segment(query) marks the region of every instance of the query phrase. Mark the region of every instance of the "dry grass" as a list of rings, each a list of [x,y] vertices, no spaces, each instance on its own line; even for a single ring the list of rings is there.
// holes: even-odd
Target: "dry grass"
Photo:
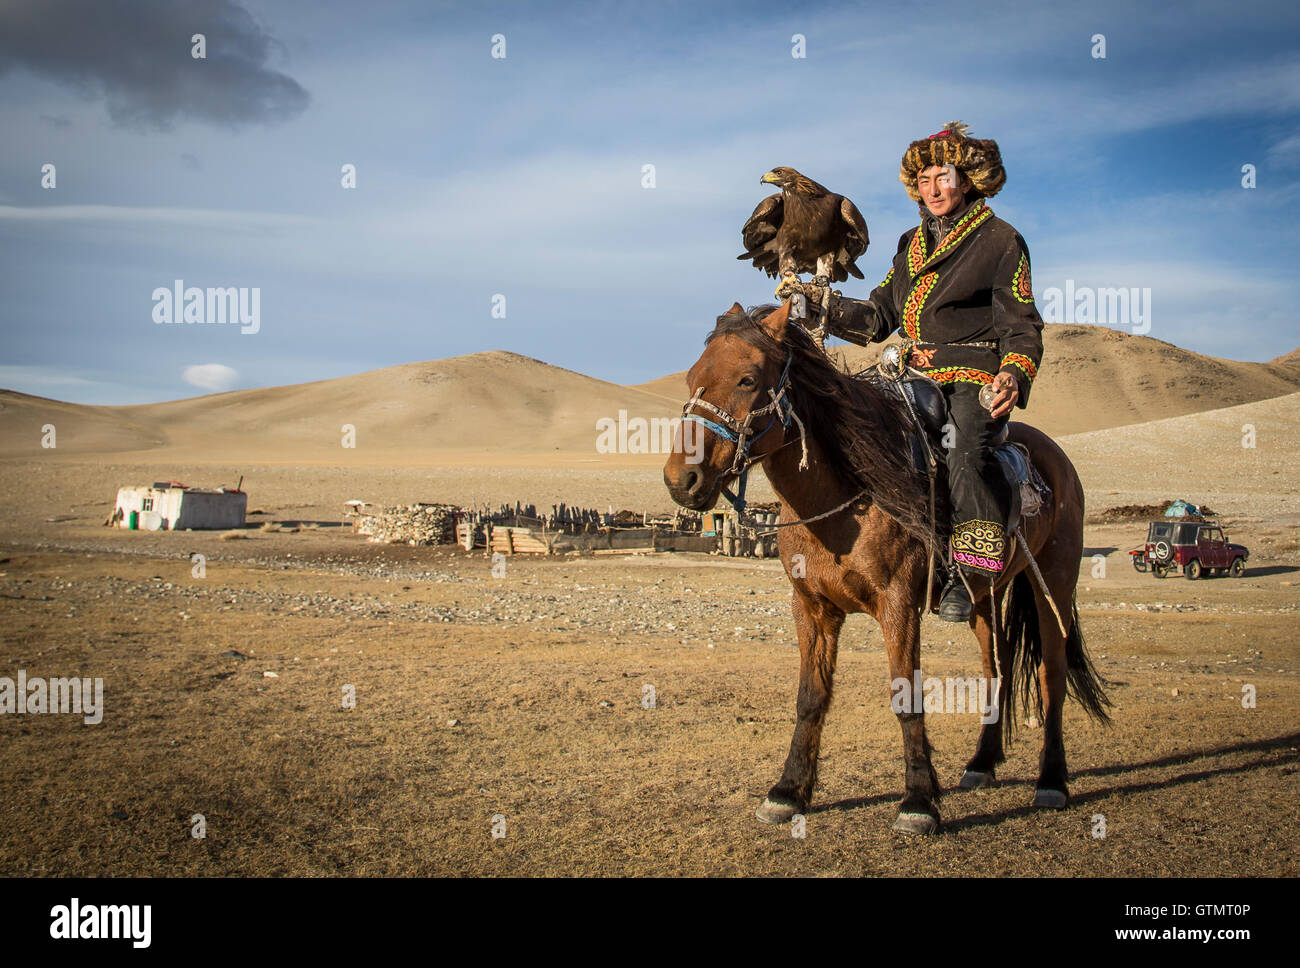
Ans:
[[[481,555],[438,560],[460,580],[428,584],[210,561],[205,585],[189,578],[189,563],[136,557],[40,554],[7,549],[6,581],[52,596],[8,601],[0,660],[33,676],[78,673],[106,678],[105,722],[92,728],[66,716],[0,716],[7,766],[0,792],[0,874],[98,875],[691,874],[1295,876],[1300,812],[1296,596],[1273,578],[1156,583],[1120,568],[1102,585],[1084,578],[1080,607],[1089,644],[1118,708],[1111,729],[1089,723],[1072,703],[1065,718],[1075,803],[1060,814],[1029,810],[1041,730],[1024,730],[993,791],[944,798],[945,833],[925,842],[904,841],[888,830],[902,787],[901,742],[887,702],[886,667],[873,623],[855,616],[843,635],[834,708],[825,734],[820,785],[803,840],[753,821],[752,811],[779,771],[792,724],[797,656],[788,643],[714,629],[715,649],[691,633],[626,635],[575,624],[563,614],[507,626],[490,620],[437,624],[246,607],[249,594],[276,591],[450,605],[467,614],[499,600]],[[598,581],[640,590],[665,614],[691,594],[715,601],[741,586],[784,598],[785,578],[766,563],[746,572],[699,555],[663,559],[513,560],[512,579],[544,601]],[[976,726],[969,716],[930,716],[936,768],[951,786],[973,748]],[[975,675],[974,647],[952,628],[927,620],[923,636],[928,675]],[[1130,605],[1152,599],[1199,604],[1196,612],[1149,614]],[[156,576],[203,592],[173,605]],[[109,580],[155,589],[157,598],[109,593]],[[1258,708],[1241,709],[1241,682],[1257,686]],[[423,551],[367,546],[377,561]],[[194,812],[208,820],[205,841],[188,836]],[[1107,817],[1107,839],[1090,836],[1095,813]],[[356,709],[342,708],[342,686],[356,686]],[[640,705],[645,682],[658,691],[655,709]],[[492,817],[506,819],[506,839],[491,838]]]
[[[1300,393],[1263,403],[1063,439],[1083,478],[1090,506],[1157,503],[1175,492],[1242,520],[1229,533],[1253,551],[1246,579],[1159,580],[1133,572],[1125,554],[1146,532],[1133,522],[1087,528],[1079,603],[1090,648],[1118,706],[1113,728],[1101,729],[1067,706],[1066,735],[1075,804],[1060,814],[1028,809],[1041,732],[1026,730],[991,792],[945,797],[943,836],[906,843],[888,830],[902,789],[901,742],[889,705],[879,634],[868,618],[850,617],[841,642],[836,703],[825,733],[820,785],[803,841],[753,821],[753,808],[778,775],[794,717],[796,666],[786,581],[777,564],[692,557],[511,560],[511,585],[492,584],[485,557],[365,543],[340,528],[209,533],[130,532],[99,527],[119,484],[172,478],[203,484],[246,472],[246,487],[276,513],[330,522],[347,500],[564,503],[655,510],[668,506],[656,457],[590,461],[590,433],[574,431],[560,452],[520,456],[508,442],[487,454],[481,443],[514,406],[482,398],[471,450],[443,452],[399,436],[391,457],[308,448],[313,435],[249,456],[246,432],[212,427],[213,408],[199,400],[181,440],[228,432],[229,466],[217,451],[129,453],[120,419],[82,427],[88,453],[61,450],[0,460],[4,532],[0,674],[104,676],[106,720],[93,728],[65,716],[0,716],[0,874],[890,874],[1295,876],[1300,852],[1300,642],[1296,638],[1299,513],[1293,457],[1300,445]],[[922,647],[927,674],[977,675],[974,649],[964,632],[926,620]],[[934,716],[929,723],[940,780],[953,785],[975,742],[970,717]],[[355,400],[387,402],[402,392],[354,381]],[[582,399],[613,414],[627,398],[607,388]],[[424,566],[449,572],[443,581],[393,579]],[[580,381],[546,386],[546,401],[584,391]],[[1050,385],[1041,386],[1027,419],[1052,410]],[[275,412],[251,408],[249,425],[278,426]],[[194,812],[208,817],[207,839],[188,836]],[[501,616],[522,588],[535,608]],[[207,579],[192,578],[191,553],[207,555]],[[756,473],[749,496],[770,500],[771,487]],[[1242,449],[1242,426],[1258,427],[1258,447]],[[1241,708],[1242,685],[1257,688],[1257,708]],[[491,839],[493,815],[506,817],[507,838]],[[1090,836],[1096,813],[1107,817],[1107,839]],[[357,708],[342,708],[342,686],[356,686]],[[639,704],[645,683],[658,691],[654,710]],[[530,447],[543,436],[530,424],[518,431]],[[409,430],[413,417],[394,411],[392,424]],[[555,377],[510,358],[508,368]],[[1094,555],[1110,569],[1094,578]]]

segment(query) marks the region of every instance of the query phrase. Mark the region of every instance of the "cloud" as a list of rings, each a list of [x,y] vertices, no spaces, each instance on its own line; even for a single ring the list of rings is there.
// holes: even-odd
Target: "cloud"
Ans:
[[[1293,134],[1272,145],[1268,150],[1266,156],[1270,163],[1280,166],[1292,168],[1300,166],[1300,134]]]
[[[135,0],[127,17],[119,5],[94,0],[9,0],[0,7],[0,74],[17,67],[106,101],[109,117],[120,126],[167,129],[179,118],[232,126],[253,122],[280,122],[298,116],[310,102],[309,94],[296,80],[266,66],[275,40],[234,0]],[[191,57],[191,36],[202,33],[206,39],[206,59]]]
[[[191,385],[196,387],[214,392],[224,392],[234,386],[238,379],[238,372],[232,368],[221,364],[202,364],[185,367],[182,373],[182,378]]]
[[[187,230],[198,228],[252,233],[297,226],[311,226],[316,220],[307,216],[271,212],[108,205],[18,206],[0,204],[0,225],[7,221],[43,223],[118,223],[148,226],[171,225]]]

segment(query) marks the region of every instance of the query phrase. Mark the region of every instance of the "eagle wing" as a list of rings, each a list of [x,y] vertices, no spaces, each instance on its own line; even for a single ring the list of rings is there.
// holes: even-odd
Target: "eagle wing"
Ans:
[[[836,261],[842,265],[847,272],[860,279],[864,277],[854,261],[865,252],[869,244],[869,235],[865,219],[852,201],[847,198],[841,198],[840,211],[844,232]]]
[[[760,202],[742,228],[742,242],[747,250],[736,258],[741,261],[751,259],[754,266],[764,270],[771,276],[777,277],[777,258],[776,239],[784,219],[784,200],[782,192],[767,197]]]

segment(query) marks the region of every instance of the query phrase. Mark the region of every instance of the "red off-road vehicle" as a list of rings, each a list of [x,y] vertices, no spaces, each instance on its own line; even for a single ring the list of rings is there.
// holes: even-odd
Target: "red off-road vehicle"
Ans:
[[[1165,578],[1170,572],[1180,569],[1187,579],[1195,580],[1207,574],[1229,574],[1236,578],[1244,575],[1249,552],[1246,547],[1228,542],[1220,525],[1212,522],[1163,519],[1150,522],[1145,547],[1129,551],[1135,570],[1145,573],[1148,569],[1158,578]]]

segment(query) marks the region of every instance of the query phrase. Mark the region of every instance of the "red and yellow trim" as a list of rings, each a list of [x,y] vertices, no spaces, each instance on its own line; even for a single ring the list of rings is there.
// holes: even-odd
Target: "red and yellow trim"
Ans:
[[[913,238],[913,246],[909,251],[909,269],[914,277],[927,266],[944,256],[961,243],[982,224],[994,215],[981,198],[971,208],[957,223],[932,254],[926,257],[924,239],[925,234],[924,223]],[[918,237],[922,240],[918,248],[915,241]],[[918,257],[917,261],[913,260],[914,248]]]
[[[1000,367],[1004,369],[1010,366],[1014,366],[1020,369],[1025,375],[1030,382],[1036,377],[1036,367],[1033,361],[1028,357],[1022,354],[1016,353],[1007,353],[1001,358]]]
[[[914,277],[918,274],[926,259],[926,243],[925,239],[926,233],[924,221],[914,234],[908,248],[907,262],[909,274]]]
[[[919,329],[919,317],[928,297],[935,287],[939,277],[937,272],[932,272],[916,281],[904,304],[903,319],[903,328],[906,334],[913,340],[920,340]]]
[[[1013,276],[1011,290],[1014,297],[1021,303],[1030,305],[1034,304],[1029,264],[1026,255],[1021,252],[1018,266]]]
[[[919,369],[926,369],[933,366],[933,357],[937,353],[938,347],[924,349],[914,346],[910,348],[907,357],[908,364]]]
[[[929,371],[926,375],[940,384],[956,382],[964,382],[982,385],[992,383],[994,375],[978,368],[957,366],[948,366]]]

